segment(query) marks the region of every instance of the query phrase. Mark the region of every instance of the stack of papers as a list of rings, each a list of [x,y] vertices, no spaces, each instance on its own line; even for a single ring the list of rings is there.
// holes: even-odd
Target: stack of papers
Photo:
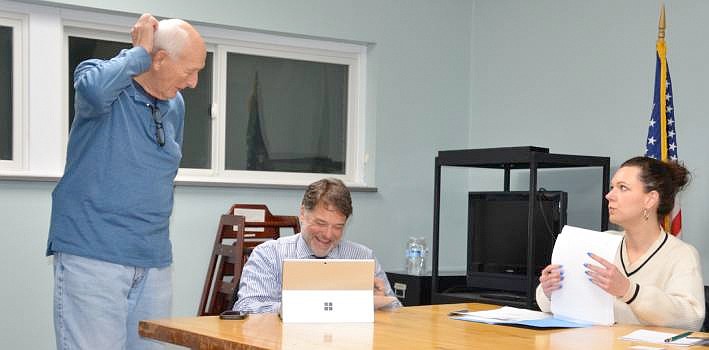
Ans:
[[[553,291],[551,297],[551,312],[557,317],[574,321],[598,325],[614,325],[614,312],[613,308],[615,297],[606,292],[589,280],[584,263],[600,266],[598,262],[589,257],[587,253],[591,252],[612,263],[621,241],[620,235],[583,229],[566,225],[558,236],[552,253],[552,263],[561,265],[564,272],[563,288]]]
[[[622,340],[639,341],[671,345],[688,346],[697,345],[707,340],[704,338],[697,338],[687,337],[666,343],[665,340],[678,334],[674,333],[669,333],[646,330],[641,329],[633,332],[621,337]]]
[[[450,314],[452,319],[490,324],[519,325],[537,328],[577,328],[591,326],[588,324],[583,324],[555,318],[549,313],[505,306],[497,309],[471,312],[467,311],[458,311]]]

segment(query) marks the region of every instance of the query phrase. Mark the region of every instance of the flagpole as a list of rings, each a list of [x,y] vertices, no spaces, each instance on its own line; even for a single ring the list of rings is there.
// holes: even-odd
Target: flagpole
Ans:
[[[667,87],[667,72],[666,49],[665,43],[666,23],[665,6],[663,2],[660,8],[660,13],[658,25],[658,36],[656,45],[658,56],[661,62],[660,75],[660,89],[661,93],[660,100],[660,140],[657,140],[661,143],[660,152],[660,156],[663,161],[669,160],[666,146],[668,142],[667,135],[667,101],[666,97]],[[666,215],[662,221],[662,225],[667,232],[671,232],[671,215]]]
[[[665,18],[665,8],[664,4],[662,4],[660,10],[660,14],[658,28],[658,40],[663,40],[664,42],[666,25]]]
[[[666,96],[667,70],[665,38],[665,31],[666,27],[665,18],[665,8],[663,3],[660,10],[660,18],[658,28],[658,37],[656,46],[658,57],[660,61],[660,107],[660,139],[661,145],[666,145],[667,139],[667,105]],[[665,146],[662,146],[660,152],[660,159],[664,160],[668,159],[667,150]]]
[[[648,128],[645,155],[652,158],[663,161],[673,161],[677,159],[677,142],[674,106],[669,69],[667,61],[667,51],[665,39],[666,33],[666,18],[665,5],[661,4],[660,9],[656,47],[656,57],[654,86],[653,107]],[[678,200],[675,200],[675,207],[670,214],[663,218],[659,218],[667,232],[677,236],[681,231],[681,210]]]

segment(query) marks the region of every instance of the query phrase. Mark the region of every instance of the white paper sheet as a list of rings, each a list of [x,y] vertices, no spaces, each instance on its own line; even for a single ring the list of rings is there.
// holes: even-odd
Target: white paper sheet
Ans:
[[[549,328],[570,328],[587,327],[587,324],[580,324],[554,318],[551,314],[542,312],[505,306],[501,308],[489,310],[472,312],[465,310],[454,311],[448,315],[453,319],[482,323],[508,325],[518,325],[542,329]]]
[[[552,263],[562,265],[564,276],[561,288],[551,294],[551,310],[555,317],[585,323],[601,325],[610,325],[614,324],[613,305],[615,297],[609,294],[591,282],[585,272],[587,268],[582,264],[587,263],[601,265],[587,255],[589,251],[609,261],[613,262],[622,237],[620,235],[584,229],[567,225],[563,228],[562,232],[557,238],[552,255]]]
[[[702,338],[689,338],[685,337],[674,341],[669,342],[665,342],[665,339],[667,339],[678,334],[679,333],[670,333],[646,330],[640,329],[619,338],[623,340],[636,341],[641,341],[655,343],[665,344],[670,345],[689,346],[698,344],[703,342],[705,340]]]
[[[456,315],[465,316],[471,316],[483,319],[488,319],[492,321],[512,321],[533,320],[546,318],[551,316],[550,314],[537,311],[506,306],[500,308],[488,310],[471,312],[455,312]]]

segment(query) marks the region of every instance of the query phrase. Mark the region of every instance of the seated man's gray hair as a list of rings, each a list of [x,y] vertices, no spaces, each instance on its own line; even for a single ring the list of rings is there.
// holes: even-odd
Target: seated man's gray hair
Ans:
[[[327,207],[332,206],[348,218],[352,213],[352,204],[350,192],[341,180],[333,178],[325,178],[310,184],[306,190],[301,204],[305,210],[313,210],[320,202]]]

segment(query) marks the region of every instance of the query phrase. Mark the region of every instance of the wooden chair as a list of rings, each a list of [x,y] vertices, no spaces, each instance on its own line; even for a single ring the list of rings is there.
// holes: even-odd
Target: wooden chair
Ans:
[[[257,245],[265,241],[280,238],[280,228],[291,228],[295,234],[300,232],[300,224],[297,216],[282,216],[272,215],[265,205],[247,204],[234,204],[225,215],[221,216],[219,222],[201,298],[197,316],[217,315],[223,311],[231,308],[235,300],[242,269],[249,255]]]

